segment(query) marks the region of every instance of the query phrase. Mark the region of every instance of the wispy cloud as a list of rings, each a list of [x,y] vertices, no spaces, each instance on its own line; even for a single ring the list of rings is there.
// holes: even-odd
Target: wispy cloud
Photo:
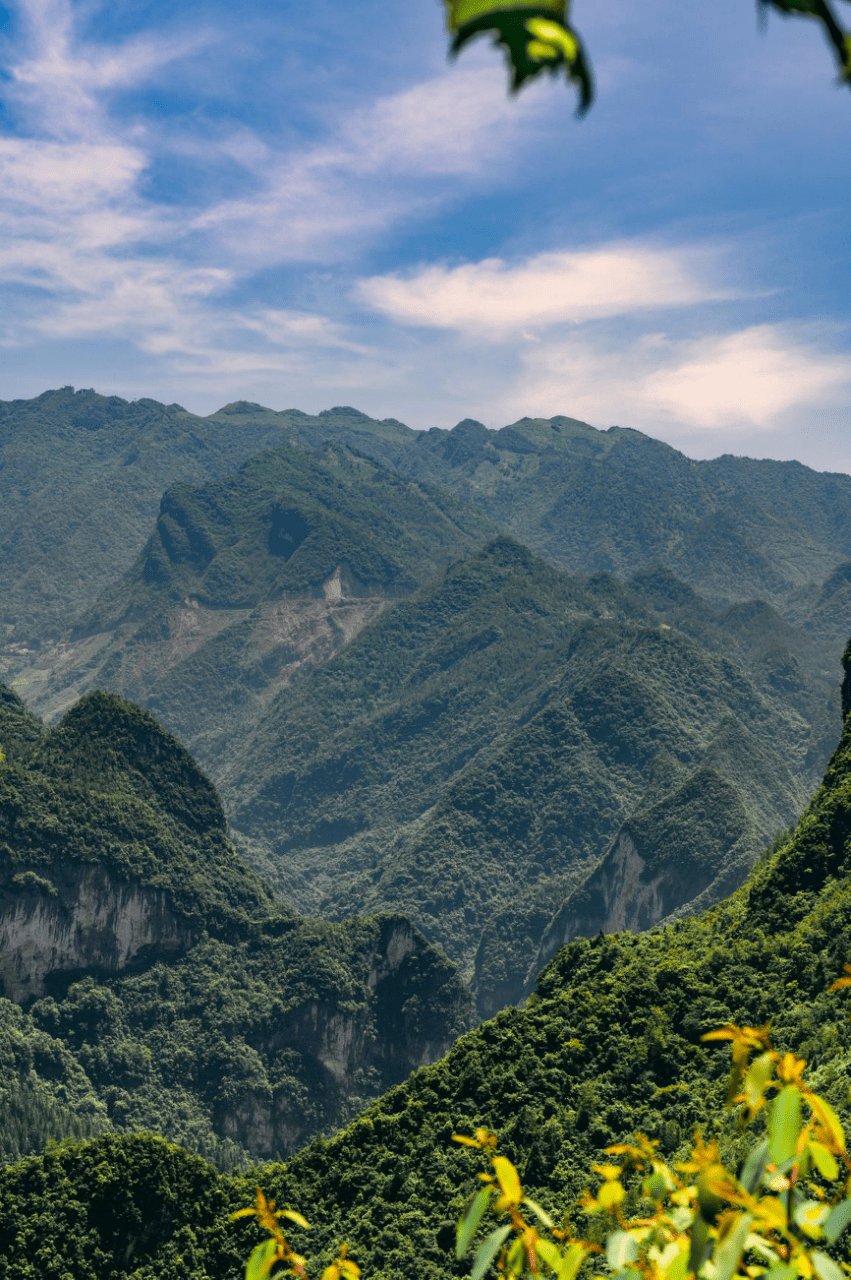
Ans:
[[[686,306],[736,296],[736,290],[718,285],[717,255],[705,248],[655,248],[640,244],[617,244],[583,250],[541,253],[513,266],[497,258],[450,267],[441,265],[427,266],[407,275],[389,274],[361,281],[357,291],[361,300],[402,323],[474,332],[478,331],[521,332],[525,329],[628,314],[633,312]]]
[[[650,333],[625,341],[624,335],[607,332],[550,338],[523,349],[509,398],[519,412],[551,414],[568,405],[570,413],[600,423],[616,422],[669,436],[673,427],[687,434],[723,433],[735,427],[761,433],[782,429],[793,414],[809,416],[827,407],[846,404],[851,380],[851,356],[831,349],[828,336],[806,325],[789,323],[748,326],[697,338]]]
[[[380,232],[429,205],[456,198],[462,182],[475,180],[508,149],[533,109],[509,107],[499,80],[475,65],[386,96],[329,121],[324,135],[310,145],[282,149],[246,125],[220,130],[186,119],[171,125],[122,118],[112,107],[114,92],[139,87],[177,60],[199,56],[216,38],[211,30],[100,43],[79,36],[71,0],[20,0],[23,41],[7,60],[7,98],[16,113],[16,132],[0,139],[0,283],[8,292],[0,334],[5,344],[28,344],[40,338],[119,337],[184,369],[186,364],[280,369],[294,351],[333,347],[364,351],[329,318],[294,309],[234,301],[240,286],[251,274],[291,262],[340,263]],[[243,169],[246,195],[232,197],[233,180],[211,183],[204,202],[157,200],[148,181],[154,166],[173,155],[185,161],[190,152],[196,165]]]

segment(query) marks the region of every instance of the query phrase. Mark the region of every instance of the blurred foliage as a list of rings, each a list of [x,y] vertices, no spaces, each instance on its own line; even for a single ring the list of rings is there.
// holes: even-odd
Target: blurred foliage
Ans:
[[[579,94],[579,116],[587,111],[593,100],[593,85],[589,62],[578,36],[568,22],[569,0],[446,0],[448,27],[454,38],[449,50],[454,54],[477,35],[487,33],[505,52],[511,91],[516,92],[527,81],[546,71],[553,74],[564,67],[568,79],[576,83]],[[760,10],[772,8],[785,16],[808,16],[819,23],[833,51],[841,81],[851,82],[851,35],[845,33],[829,0],[757,0]]]
[[[606,1148],[607,1163],[593,1165],[600,1186],[586,1193],[580,1205],[584,1215],[600,1215],[608,1228],[603,1239],[577,1236],[567,1216],[559,1227],[548,1212],[525,1194],[515,1165],[497,1152],[497,1137],[480,1127],[473,1138],[454,1134],[454,1142],[483,1151],[492,1169],[479,1174],[479,1190],[458,1222],[456,1254],[460,1260],[479,1237],[471,1275],[480,1280],[492,1270],[509,1277],[554,1275],[559,1280],[573,1280],[589,1264],[598,1266],[601,1254],[615,1280],[712,1280],[766,1276],[774,1280],[841,1280],[847,1272],[825,1251],[838,1243],[851,1221],[851,1164],[842,1123],[828,1100],[813,1091],[804,1077],[806,1063],[790,1052],[781,1055],[772,1048],[767,1029],[729,1025],[703,1035],[703,1039],[731,1041],[733,1062],[727,1098],[740,1109],[740,1126],[759,1118],[766,1136],[752,1143],[739,1171],[724,1166],[717,1141],[706,1143],[698,1130],[687,1158],[668,1163],[658,1155],[659,1142],[642,1135]],[[482,1240],[479,1228],[491,1215],[503,1221]],[[850,984],[847,976],[832,984],[831,991]]]
[[[447,21],[454,38],[450,50],[455,54],[478,34],[491,33],[495,43],[505,49],[512,91],[517,92],[526,81],[546,71],[553,75],[563,68],[568,79],[576,84],[579,96],[579,115],[584,114],[593,101],[593,87],[590,68],[579,38],[567,21],[568,0],[447,0]]]

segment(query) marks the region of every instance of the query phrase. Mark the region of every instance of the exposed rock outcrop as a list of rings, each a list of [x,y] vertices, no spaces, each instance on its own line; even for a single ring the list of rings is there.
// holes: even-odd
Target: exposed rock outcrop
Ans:
[[[114,975],[149,958],[174,955],[186,950],[201,930],[171,909],[168,896],[163,890],[119,878],[107,865],[70,862],[62,864],[41,864],[30,869],[17,864],[6,869],[5,883],[0,891],[0,980],[3,995],[19,1004],[43,994],[59,974],[70,980],[75,974]]]

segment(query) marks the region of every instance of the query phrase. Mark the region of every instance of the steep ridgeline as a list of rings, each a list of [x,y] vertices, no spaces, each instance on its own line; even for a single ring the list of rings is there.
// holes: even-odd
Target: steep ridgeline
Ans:
[[[65,636],[70,620],[89,608],[118,572],[130,569],[149,536],[163,491],[178,482],[197,484],[227,474],[258,450],[289,444],[313,451],[346,446],[407,478],[441,487],[535,550],[572,572],[630,575],[657,565],[665,566],[714,601],[764,599],[803,620],[814,603],[819,615],[810,624],[829,631],[835,648],[849,625],[848,600],[818,601],[820,584],[851,558],[851,477],[817,473],[797,464],[726,457],[699,463],[640,433],[615,427],[602,432],[572,418],[526,419],[494,432],[468,419],[451,429],[415,432],[394,420],[375,421],[354,409],[338,408],[314,416],[238,402],[204,418],[146,399],[132,403],[66,387],[29,401],[0,402],[0,494],[5,518],[0,540],[2,626],[7,632],[0,670],[11,674],[46,641]]]
[[[602,432],[580,421],[561,416],[547,420],[525,418],[495,433],[469,419],[449,431],[435,429],[415,436],[402,464],[408,474],[436,482],[493,517],[506,531],[571,572],[606,572],[625,577],[660,564],[715,601],[729,602],[757,598],[785,608],[798,589],[823,582],[838,565],[851,559],[851,476],[815,472],[800,464],[724,456],[712,461],[694,461],[665,444],[632,430],[614,427]],[[830,636],[840,648],[846,635]]]
[[[234,476],[194,489],[181,485],[165,493],[154,533],[131,571],[103,593],[68,642],[41,649],[36,670],[22,670],[20,679],[32,706],[49,718],[92,687],[106,688],[150,708],[210,769],[233,751],[234,736],[243,723],[249,726],[276,691],[338,651],[391,601],[409,595],[459,555],[484,541],[490,526],[451,497],[406,480],[341,446],[318,457],[289,446],[251,459]]]
[[[735,1160],[736,1126],[721,1110],[730,1050],[701,1040],[702,1034],[731,1021],[758,1026],[771,1019],[774,1044],[808,1058],[814,1087],[831,1101],[848,1129],[851,1037],[848,996],[827,991],[851,955],[851,652],[845,689],[846,728],[820,788],[793,834],[755,869],[745,887],[707,913],[635,936],[628,933],[573,942],[550,962],[525,1010],[509,1009],[458,1040],[445,1058],[393,1088],[331,1140],[314,1142],[283,1166],[270,1166],[258,1175],[266,1192],[305,1214],[313,1230],[297,1238],[315,1275],[344,1238],[368,1280],[392,1280],[411,1275],[436,1280],[462,1271],[454,1262],[455,1224],[480,1164],[451,1142],[451,1134],[485,1123],[499,1132],[504,1152],[519,1164],[525,1188],[557,1216],[582,1194],[605,1147],[641,1131],[658,1140],[664,1156],[677,1159],[698,1125],[707,1139],[717,1135]],[[97,1280],[107,1272],[117,1280],[181,1280],[187,1274],[219,1280],[234,1276],[258,1236],[253,1225],[227,1223],[228,1212],[250,1202],[257,1176],[237,1179],[217,1175],[200,1161],[152,1139],[106,1136],[10,1167],[0,1174],[0,1250],[9,1280],[26,1280],[36,1255],[79,1280]]]
[[[224,1163],[288,1152],[317,1131],[339,1123],[389,1082],[437,1056],[465,1026],[469,1001],[453,966],[402,917],[387,915],[335,925],[297,918],[238,857],[227,838],[219,796],[185,750],[146,713],[106,694],[90,694],[47,731],[9,690],[0,685],[0,992],[0,1051],[4,1064],[0,1150],[8,1157],[39,1149],[47,1138],[115,1129],[152,1129]]]
[[[640,844],[601,916],[596,904],[572,911],[569,936],[624,927],[646,928],[701,897],[713,901],[742,881],[757,854],[777,831],[795,820],[814,784],[813,760],[822,765],[826,690],[788,660],[794,695],[751,677],[723,654],[724,642],[741,655],[754,631],[704,607],[684,588],[678,616],[723,651],[714,653],[666,620],[671,581],[656,582],[657,606],[606,577],[580,581],[558,573],[513,541],[502,539],[451,568],[439,584],[384,613],[333,659],[278,695],[219,779],[236,829],[267,849],[263,870],[303,909],[335,917],[380,909],[402,910],[474,975],[480,1012],[486,1015],[529,990],[540,940],[555,936],[550,920],[567,894],[575,905],[587,901],[581,886],[612,844],[620,850],[640,831]]]
[[[257,405],[234,404],[205,419],[189,413],[176,404],[167,406],[148,399],[130,402],[68,387],[25,401],[0,402],[0,497],[4,518],[0,539],[0,641],[6,630],[6,671],[14,670],[22,651],[66,633],[69,620],[90,606],[117,573],[130,568],[150,534],[164,490],[180,481],[196,484],[229,473],[257,451],[291,442],[316,447],[331,441],[357,444],[366,422],[374,454],[381,446],[393,456],[393,441],[406,441],[414,434],[397,422],[376,422],[353,410],[338,409],[313,417],[292,410],[276,414]]]

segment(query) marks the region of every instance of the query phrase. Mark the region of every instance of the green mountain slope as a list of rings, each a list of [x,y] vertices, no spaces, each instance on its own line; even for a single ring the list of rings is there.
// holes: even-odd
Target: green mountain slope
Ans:
[[[314,1133],[334,1126],[413,1067],[438,1056],[468,1023],[469,998],[453,965],[401,916],[385,914],[338,925],[296,918],[240,859],[228,839],[217,793],[186,751],[145,712],[99,692],[80,701],[52,730],[41,726],[9,689],[0,688],[0,948],[0,1083],[5,1105],[0,1124],[0,1152],[13,1157],[42,1147],[46,1139],[142,1128],[162,1133],[225,1165],[288,1152]]]
[[[754,597],[780,604],[805,583],[822,582],[850,551],[851,477],[814,472],[795,462],[781,463],[726,456],[712,461],[693,461],[669,446],[628,429],[597,430],[587,424],[562,416],[550,419],[525,419],[494,433],[469,420],[448,431],[434,430],[416,436],[403,464],[408,474],[431,479],[496,518],[505,530],[572,572],[610,572],[624,577],[659,564],[671,570],[711,599],[730,602]]]
[[[397,422],[375,423],[354,410],[337,410],[312,418],[297,411],[276,414],[259,406],[231,405],[205,419],[148,399],[129,402],[67,387],[27,401],[0,402],[0,492],[5,520],[0,537],[2,615],[10,650],[6,660],[13,664],[22,650],[65,633],[71,619],[92,604],[101,590],[132,564],[150,534],[163,490],[179,481],[196,484],[227,473],[259,450],[307,438],[310,446],[344,437],[354,444],[367,422],[373,450],[413,434]]]
[[[388,1279],[414,1274],[433,1280],[453,1273],[454,1224],[472,1180],[476,1162],[451,1143],[451,1134],[483,1123],[496,1129],[531,1193],[549,1207],[570,1205],[588,1184],[590,1166],[605,1146],[640,1130],[658,1139],[665,1154],[676,1157],[697,1125],[735,1150],[736,1135],[721,1113],[729,1053],[699,1037],[730,1020],[757,1026],[771,1019],[774,1044],[809,1058],[814,1085],[849,1123],[847,1075],[851,1066],[851,1027],[847,998],[826,991],[851,953],[851,654],[846,653],[845,729],[819,789],[797,828],[730,899],[694,919],[677,921],[637,937],[625,934],[572,942],[547,967],[526,1010],[509,1009],[458,1040],[445,1058],[394,1087],[330,1141],[315,1142],[283,1166],[270,1166],[259,1173],[264,1189],[307,1215],[314,1228],[307,1240],[315,1266],[344,1238],[367,1276]],[[82,1280],[104,1273],[141,1280],[190,1274],[217,1279],[235,1274],[256,1236],[250,1226],[226,1224],[227,1211],[248,1201],[254,1181],[217,1178],[198,1161],[150,1139],[105,1137],[12,1166],[0,1174],[0,1246],[11,1280],[28,1276],[35,1251]],[[121,1187],[116,1217],[105,1213],[106,1199]],[[157,1197],[158,1214],[145,1210]]]
[[[197,488],[177,486],[164,495],[155,531],[132,570],[106,590],[78,626],[70,641],[40,650],[37,669],[19,676],[32,706],[50,717],[93,686],[107,688],[156,712],[210,768],[231,748],[237,726],[251,722],[277,690],[338,651],[390,601],[404,597],[444,569],[451,559],[484,541],[489,524],[448,496],[405,480],[341,446],[320,456],[289,447],[252,458],[235,475]]]
[[[475,975],[480,1008],[484,1014],[527,991],[540,939],[561,901],[584,881],[631,814],[662,804],[674,812],[682,786],[703,787],[702,822],[722,829],[711,857],[692,858],[698,832],[671,838],[672,823],[657,830],[667,852],[661,887],[645,917],[629,916],[632,927],[645,927],[715,887],[716,896],[740,881],[765,841],[796,818],[812,785],[813,728],[766,680],[760,688],[740,667],[688,637],[608,577],[585,582],[561,576],[517,544],[503,538],[450,569],[442,582],[387,612],[361,632],[341,654],[277,696],[221,779],[235,828],[267,846],[264,868],[305,908],[336,916],[388,908],[405,912]],[[802,675],[797,688],[803,702],[826,703],[824,685]],[[660,791],[660,760],[674,760],[680,772]],[[724,614],[703,631],[724,643]],[[574,923],[572,934],[600,927],[592,915]]]
[[[625,576],[661,563],[714,600],[764,599],[777,604],[823,580],[851,557],[851,481],[848,476],[819,474],[797,464],[726,457],[699,463],[637,432],[617,427],[603,432],[570,418],[525,419],[494,433],[468,420],[451,429],[416,433],[395,420],[375,421],[354,409],[338,408],[314,416],[238,402],[204,418],[147,399],[131,402],[64,387],[29,401],[0,402],[0,493],[6,518],[0,540],[6,672],[16,671],[23,652],[65,633],[70,619],[87,609],[117,574],[129,569],[148,537],[164,490],[179,481],[195,484],[226,474],[259,450],[289,444],[312,450],[345,445],[406,477],[446,489],[502,529],[573,572],[612,572]],[[843,618],[822,617],[836,643]]]

